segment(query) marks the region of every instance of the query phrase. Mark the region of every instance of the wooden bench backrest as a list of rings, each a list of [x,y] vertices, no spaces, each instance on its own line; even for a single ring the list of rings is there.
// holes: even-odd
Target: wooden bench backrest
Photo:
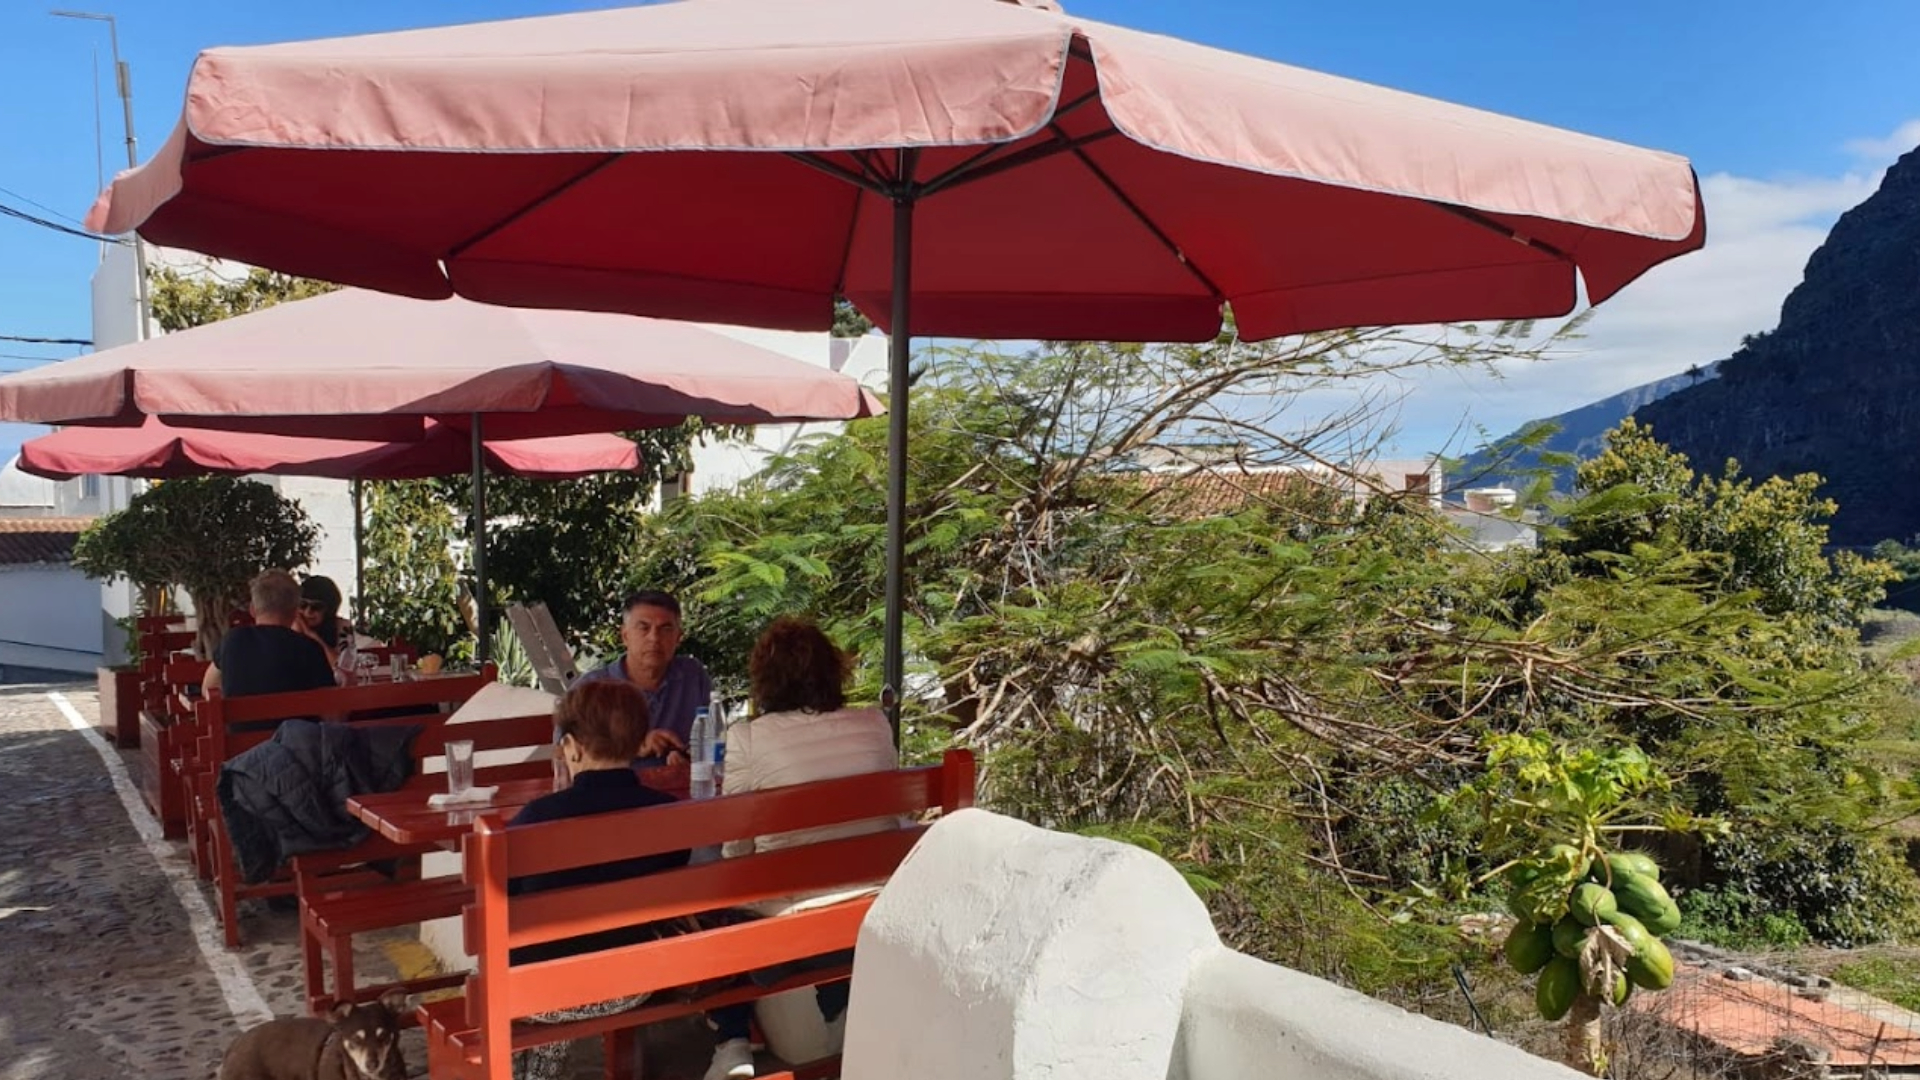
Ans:
[[[198,699],[200,687],[210,666],[208,661],[193,659],[170,660],[161,671],[161,681],[163,688],[160,711],[177,723],[192,720],[194,704]]]
[[[765,919],[558,959],[511,965],[510,949],[809,892],[868,884],[889,877],[926,827],[914,826],[753,854],[612,882],[508,897],[509,879],[791,831],[939,809],[950,812],[973,804],[974,764],[971,753],[954,749],[942,764],[803,784],[778,789],[508,829],[499,814],[483,815],[465,849],[467,880],[476,886],[476,902],[466,912],[467,949],[478,958],[478,972],[468,981],[468,1019],[483,1028],[483,1061],[504,1061],[510,1051],[513,1020],[557,1009],[691,984],[850,948],[870,898]]]
[[[462,703],[495,678],[495,669],[489,664],[481,673],[470,675],[230,698],[221,696],[201,701],[195,706],[197,722],[202,726],[203,764],[215,768],[242,751],[272,738],[272,728],[286,719],[351,715],[389,709]],[[393,719],[394,723],[422,723],[428,715]],[[234,725],[260,725],[260,730],[233,731]]]
[[[417,764],[444,755],[446,741],[462,739],[472,740],[477,757],[502,751],[525,749],[529,752],[517,761],[476,764],[475,783],[481,785],[492,784],[507,780],[550,776],[554,726],[552,713],[543,712],[521,716],[455,723],[440,723],[427,726],[414,741],[412,748]]]

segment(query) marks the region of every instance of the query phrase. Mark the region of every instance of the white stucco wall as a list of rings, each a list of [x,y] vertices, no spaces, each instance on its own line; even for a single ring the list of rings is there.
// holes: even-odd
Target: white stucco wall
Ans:
[[[102,635],[99,618],[99,585],[64,564],[0,565],[0,680],[10,679],[7,668],[22,668],[66,672],[89,677],[101,662]]]
[[[1134,846],[1053,832],[981,810],[965,810],[937,822],[897,871],[864,921],[858,942],[844,1058],[846,1080],[910,1076],[922,1080],[1017,1080],[1077,1076],[1116,1080],[1165,1080],[1178,1036],[1183,992],[1196,962],[1221,948],[1204,905],[1169,864]]]
[[[1064,1077],[1153,1080],[1573,1080],[1574,1072],[1473,1032],[1410,1013],[1312,977],[1235,953],[1217,942],[1203,906],[1173,868],[1149,853],[1122,844],[1051,832],[979,810],[966,810],[936,823],[887,885],[861,928],[842,1070],[847,1080],[1059,1080]]]

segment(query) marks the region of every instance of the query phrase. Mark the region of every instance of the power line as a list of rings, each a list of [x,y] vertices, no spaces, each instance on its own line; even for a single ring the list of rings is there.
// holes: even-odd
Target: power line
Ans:
[[[0,216],[10,217],[64,234],[96,242],[116,244],[124,244],[128,242],[123,238],[112,237],[96,234],[80,229],[75,229],[34,215],[0,202]]]
[[[85,227],[80,220],[17,192],[0,186],[0,195],[5,195],[44,211],[60,219],[71,223],[76,226]]]
[[[0,342],[19,342],[33,346],[89,346],[94,343],[91,338],[24,338],[18,334],[0,334]]]

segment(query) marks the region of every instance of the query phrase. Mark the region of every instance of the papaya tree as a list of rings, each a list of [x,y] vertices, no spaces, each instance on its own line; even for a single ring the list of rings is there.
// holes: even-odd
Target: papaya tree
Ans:
[[[1481,803],[1489,853],[1511,856],[1487,876],[1506,880],[1509,907],[1517,920],[1502,946],[1507,961],[1522,975],[1536,975],[1536,1007],[1544,1019],[1565,1022],[1567,1062],[1601,1075],[1608,1061],[1600,1021],[1602,1009],[1622,1007],[1636,990],[1663,991],[1674,978],[1673,958],[1660,939],[1680,926],[1681,910],[1660,883],[1660,868],[1652,856],[1628,846],[1634,837],[1671,830],[1698,831],[1718,824],[1696,819],[1666,799],[1671,784],[1644,753],[1631,745],[1567,747],[1544,732],[1490,737],[1485,775],[1460,794]]]

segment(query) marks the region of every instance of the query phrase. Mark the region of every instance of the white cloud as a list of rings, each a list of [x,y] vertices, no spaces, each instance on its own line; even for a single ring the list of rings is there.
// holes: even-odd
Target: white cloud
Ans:
[[[1858,139],[1847,142],[1844,147],[1850,152],[1868,161],[1889,161],[1920,146],[1920,118],[1903,123],[1889,137],[1882,139]]]
[[[1558,360],[1512,366],[1501,379],[1436,372],[1414,379],[1401,413],[1399,444],[1406,450],[1436,449],[1455,435],[1464,417],[1498,436],[1528,420],[1550,416],[1729,355],[1744,335],[1775,327],[1784,297],[1799,283],[1807,259],[1825,238],[1835,218],[1873,193],[1890,160],[1920,143],[1920,119],[1906,123],[1886,138],[1851,140],[1844,147],[1859,159],[1855,168],[1836,176],[1792,176],[1764,179],[1717,174],[1701,179],[1708,220],[1708,241],[1702,250],[1656,268],[1596,310],[1583,339],[1572,344]]]

